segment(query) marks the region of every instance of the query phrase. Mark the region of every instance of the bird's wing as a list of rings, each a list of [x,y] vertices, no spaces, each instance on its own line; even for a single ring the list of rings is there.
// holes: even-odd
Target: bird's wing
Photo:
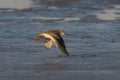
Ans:
[[[55,40],[54,41],[56,42],[54,42],[57,48],[67,55],[69,56],[69,55],[66,48],[63,38],[59,35],[55,36],[53,36]]]
[[[45,41],[44,46],[44,47],[49,48],[51,48],[53,43],[51,39],[49,39]]]

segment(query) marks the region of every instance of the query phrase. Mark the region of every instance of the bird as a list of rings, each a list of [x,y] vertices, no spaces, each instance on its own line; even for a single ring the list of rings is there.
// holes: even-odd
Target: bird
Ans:
[[[54,43],[57,48],[62,52],[68,56],[70,56],[66,48],[65,43],[62,37],[60,36],[63,35],[70,35],[64,32],[66,31],[62,30],[47,30],[49,31],[45,31],[43,32],[38,34],[36,38],[37,42],[38,41],[44,40],[44,47],[49,49],[50,48],[52,47],[53,43]]]

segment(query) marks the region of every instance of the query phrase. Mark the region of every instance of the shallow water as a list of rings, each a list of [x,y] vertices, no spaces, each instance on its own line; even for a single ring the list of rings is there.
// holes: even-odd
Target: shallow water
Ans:
[[[80,0],[76,0],[72,2],[70,0],[64,1],[62,0],[58,1],[50,0],[52,1],[47,0],[41,1],[43,0],[26,0],[25,4],[21,1],[17,1],[11,0],[8,2],[4,0],[0,0],[0,7],[0,68],[1,72],[0,73],[1,79],[10,80],[19,80],[21,75],[21,79],[33,79],[37,80],[42,79],[47,79],[43,76],[49,75],[53,76],[55,73],[57,77],[61,77],[57,74],[63,74],[64,70],[66,75],[70,71],[71,74],[83,73],[86,74],[90,73],[94,74],[91,76],[87,75],[92,79],[95,74],[98,76],[102,74],[102,73],[106,74],[106,76],[110,76],[114,74],[114,76],[119,76],[115,70],[119,70],[120,64],[119,66],[120,40],[120,6],[120,2],[112,2],[112,0]],[[44,48],[42,42],[35,41],[34,36],[43,31],[52,29],[63,29],[71,35],[67,36],[63,36],[68,50],[69,54],[74,56],[68,57],[57,57],[60,55],[64,55],[54,46],[49,50]],[[97,74],[94,71],[88,72],[90,70],[98,70]],[[89,70],[84,72],[81,72],[81,70]],[[83,74],[83,79],[87,80],[84,76]],[[51,79],[55,80],[51,76],[50,80]],[[14,5],[15,3],[18,4],[20,5]],[[55,69],[58,73],[54,72]],[[77,77],[76,80],[80,80]],[[102,70],[103,72],[99,71]],[[106,72],[104,73],[105,69]],[[106,70],[111,70],[107,71]],[[37,77],[34,76],[39,76]],[[112,72],[113,69],[113,73]]]

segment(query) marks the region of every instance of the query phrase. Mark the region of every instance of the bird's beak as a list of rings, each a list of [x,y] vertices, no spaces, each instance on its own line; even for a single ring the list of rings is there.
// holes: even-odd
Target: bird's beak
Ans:
[[[69,36],[71,34],[66,33],[64,34]]]

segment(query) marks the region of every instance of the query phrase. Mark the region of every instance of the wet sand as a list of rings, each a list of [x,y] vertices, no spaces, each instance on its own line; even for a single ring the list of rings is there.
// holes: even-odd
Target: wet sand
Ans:
[[[23,0],[19,1],[11,0],[10,2],[6,3],[7,0],[3,0],[0,6],[0,80],[68,80],[120,80],[120,8],[118,0],[86,0],[88,1],[82,0],[76,0],[72,2],[69,0],[64,1],[64,0],[59,1],[53,0],[45,0],[41,3],[42,0],[26,0],[25,4]],[[72,56],[66,57],[57,57],[60,55],[64,55],[54,46],[49,50],[44,48],[42,42],[36,42],[33,37],[40,32],[42,32],[51,29],[64,29],[70,36],[63,36],[69,53]]]
[[[106,52],[100,51],[95,51],[91,52],[91,51],[76,52],[76,53],[71,52],[71,56],[69,57],[58,57],[59,53],[56,53],[52,51],[46,51],[44,52],[45,49],[43,49],[43,52],[34,52],[37,51],[42,51],[37,47],[32,47],[25,51],[24,50],[23,52],[21,47],[11,47],[10,50],[8,49],[7,48],[8,52],[4,53],[1,53],[0,62],[1,63],[0,66],[1,67],[0,78],[2,80],[39,80],[67,80],[65,79],[74,80],[81,80],[79,79],[86,80],[91,80],[95,79],[100,80],[119,80],[120,78],[120,57],[119,50],[111,51],[104,51]],[[26,47],[23,48],[27,49],[28,48]],[[5,48],[1,49],[4,50],[4,49]]]

